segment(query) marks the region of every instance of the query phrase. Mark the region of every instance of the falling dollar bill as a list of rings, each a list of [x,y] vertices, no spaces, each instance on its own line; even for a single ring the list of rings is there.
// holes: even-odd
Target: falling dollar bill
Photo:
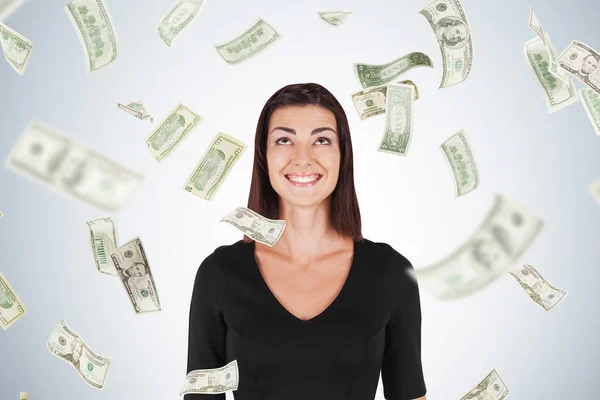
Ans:
[[[398,84],[389,84],[386,96],[386,118],[384,135],[378,147],[378,151],[400,155],[406,155],[411,140],[413,127],[413,109],[414,87],[410,85]]]
[[[38,122],[31,122],[26,128],[23,134],[11,151],[5,163],[6,167],[21,175],[47,187],[61,194],[109,212],[116,212],[135,190],[139,187],[143,180],[143,176],[128,169],[103,155],[80,144],[51,127]]]
[[[580,88],[580,95],[585,111],[591,122],[597,135],[600,136],[600,95],[592,89],[588,88]]]
[[[28,400],[29,394],[25,392],[20,392],[20,400]]]
[[[332,12],[318,12],[319,17],[325,22],[333,26],[339,26],[345,22],[354,12],[334,11]]]
[[[600,54],[592,48],[581,42],[573,40],[570,44],[558,58],[559,65],[570,73],[580,81],[587,85],[598,93],[600,93]]]
[[[0,0],[0,21],[6,20],[22,3],[23,5],[23,0]]]
[[[181,0],[177,2],[161,20],[158,25],[157,30],[159,36],[168,47],[171,47],[173,40],[189,26],[197,18],[205,2],[204,0]]]
[[[530,6],[530,16],[528,25],[533,32],[536,33],[543,42],[546,47],[546,51],[548,56],[547,65],[547,71],[567,85],[569,85],[570,81],[565,70],[559,67],[557,59],[556,51],[547,37],[547,35],[544,31],[538,18],[532,6]]]
[[[550,54],[555,51],[554,47],[548,35],[546,33],[546,44],[541,38],[535,37],[526,42],[524,46],[524,53],[527,63],[533,72],[539,85],[544,91],[547,108],[549,113],[557,111],[577,101],[578,99],[577,92],[574,86],[567,76],[568,84],[556,79],[556,76],[549,72],[548,66],[552,57]]]
[[[479,186],[479,175],[474,156],[466,138],[464,130],[460,130],[445,141],[440,147],[451,170],[454,178],[455,186],[455,198],[470,192]]]
[[[220,132],[216,135],[184,184],[183,189],[203,199],[210,201],[214,198],[215,194],[226,178],[237,161],[247,148],[247,145],[241,141],[229,135]]]
[[[502,400],[506,398],[509,393],[509,389],[504,383],[495,369],[493,369],[479,384],[459,400]]]
[[[361,119],[361,120],[384,113],[385,113],[386,107],[385,109],[387,89],[388,85],[384,85],[363,90],[352,94],[352,99],[356,109]],[[415,91],[414,101],[419,99],[418,88],[411,80],[403,80],[403,81],[396,82],[400,84],[408,84],[413,86]]]
[[[223,393],[227,391],[234,391],[238,389],[239,373],[237,364],[237,360],[233,360],[223,367],[212,369],[200,369],[191,371],[187,374],[180,392],[180,396],[193,393],[199,394],[212,393]]]
[[[153,122],[153,118],[148,114],[145,107],[141,101],[134,101],[125,105],[118,102],[118,108],[137,118],[141,120],[145,120],[150,119],[150,122]]]
[[[414,100],[418,100],[420,96],[419,95],[418,87],[416,85],[413,81],[409,80],[403,80],[398,82],[400,84],[409,85],[413,86],[414,90]]]
[[[238,207],[222,218],[219,222],[227,222],[243,232],[247,236],[254,240],[272,247],[280,238],[285,228],[286,224],[284,220],[274,220],[264,217],[252,210],[245,207]]]
[[[119,276],[116,270],[111,257],[110,256],[118,247],[118,241],[117,234],[112,218],[108,217],[85,222],[90,230],[90,241],[93,255],[96,266],[99,271],[110,275]]]
[[[10,66],[20,75],[24,75],[25,70],[35,46],[34,42],[31,41],[12,29],[0,22],[0,43],[2,47],[3,53]]]
[[[385,84],[394,80],[406,72],[416,67],[429,67],[433,68],[433,64],[431,60],[426,54],[419,52],[412,52],[386,64],[380,65],[372,65],[360,63],[353,63],[355,75],[364,89]]]
[[[598,202],[598,205],[600,205],[600,179],[597,179],[597,180],[591,183],[588,188],[589,192],[594,199]]]
[[[567,296],[568,292],[564,290],[557,288],[544,279],[538,271],[530,265],[526,264],[522,266],[508,271],[518,282],[532,300],[547,311],[553,308]]]
[[[147,259],[145,250],[139,237],[136,237],[131,240],[120,247],[110,255],[112,259],[120,278],[129,296],[136,313],[140,313],[156,311],[160,311],[161,307],[159,297],[150,267]]]
[[[87,73],[97,70],[107,65],[115,60],[117,56],[117,39],[109,10],[104,0],[71,0],[64,8],[68,17],[76,31],[86,58],[86,69]]]
[[[178,104],[157,126],[146,139],[146,143],[151,153],[159,163],[172,153],[197,125],[203,118],[192,111],[182,104]]]
[[[442,300],[456,299],[467,296],[485,287],[507,271],[531,246],[543,227],[544,223],[527,209],[503,196],[495,195],[494,203],[484,220],[472,235],[467,240],[451,254],[430,266],[416,270],[416,276],[420,285],[433,296]]]
[[[419,12],[426,18],[434,32],[440,48],[443,62],[443,73],[440,88],[447,87],[464,81],[468,76],[472,68],[473,56],[473,51],[472,38],[467,18],[460,0],[436,0]]]
[[[25,307],[17,295],[15,291],[4,276],[0,271],[0,326],[4,331],[13,324],[17,320],[24,315],[26,311]]]
[[[235,38],[229,41],[214,46],[223,59],[230,64],[237,64],[259,53],[281,37],[279,33],[265,21],[259,18],[253,25]]]
[[[67,325],[65,317],[59,323],[52,332],[47,342],[47,347],[50,352],[73,366],[84,381],[93,387],[102,390],[104,386],[111,359],[98,354],[75,332]]]

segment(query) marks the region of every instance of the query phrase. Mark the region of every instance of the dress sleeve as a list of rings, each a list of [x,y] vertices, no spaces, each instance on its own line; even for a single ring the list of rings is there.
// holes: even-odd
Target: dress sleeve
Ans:
[[[409,261],[395,250],[384,281],[385,289],[390,303],[391,311],[390,321],[386,327],[386,340],[382,366],[382,378],[385,400],[409,400],[421,397],[427,393],[423,375],[421,355],[421,315],[419,289],[416,281],[409,273],[414,272],[414,268]]]
[[[227,279],[213,252],[201,264],[196,275],[191,301],[189,319],[188,354],[187,373],[193,370],[223,367],[226,363],[226,339],[227,329],[224,320],[222,307],[227,285]],[[219,394],[188,394],[184,396],[184,400],[226,400],[225,393]]]

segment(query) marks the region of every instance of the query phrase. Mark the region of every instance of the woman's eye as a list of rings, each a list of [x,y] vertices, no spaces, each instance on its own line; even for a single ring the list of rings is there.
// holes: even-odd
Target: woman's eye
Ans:
[[[317,141],[320,141],[321,139],[325,140],[325,143],[323,144],[330,144],[331,142],[332,141],[328,138],[324,137],[320,137]]]
[[[286,137],[283,137],[279,139],[274,143],[279,144],[281,144],[281,141],[284,140],[290,140]]]

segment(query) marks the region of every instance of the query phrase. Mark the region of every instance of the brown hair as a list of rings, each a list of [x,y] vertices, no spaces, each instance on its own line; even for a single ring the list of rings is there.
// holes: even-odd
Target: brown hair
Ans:
[[[340,236],[351,237],[355,240],[362,240],[361,219],[359,207],[354,185],[353,168],[353,156],[349,125],[346,114],[337,99],[324,87],[315,83],[301,83],[287,85],[276,92],[268,99],[258,119],[255,138],[253,170],[247,208],[252,210],[267,218],[274,219],[279,219],[279,198],[269,181],[266,153],[269,120],[272,114],[277,108],[287,106],[295,106],[316,105],[329,110],[335,115],[340,146],[340,166],[338,182],[331,195],[330,220],[333,228]],[[249,242],[253,240],[244,234],[243,242]]]

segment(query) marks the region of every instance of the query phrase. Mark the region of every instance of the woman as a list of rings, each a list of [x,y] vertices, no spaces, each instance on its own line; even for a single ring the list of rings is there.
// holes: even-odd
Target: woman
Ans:
[[[317,84],[291,84],[276,92],[266,103],[259,118],[256,132],[254,165],[248,207],[268,218],[286,220],[286,226],[280,239],[271,247],[246,237],[230,245],[220,246],[201,263],[196,277],[190,309],[188,371],[220,367],[235,359],[239,370],[239,385],[233,393],[236,400],[373,400],[381,371],[385,398],[389,400],[425,400],[426,389],[421,364],[421,317],[419,292],[416,283],[407,273],[412,267],[409,261],[387,244],[370,241],[362,237],[360,213],[354,188],[352,146],[347,118],[340,104],[328,90]],[[226,399],[225,394],[186,395],[186,399]]]

